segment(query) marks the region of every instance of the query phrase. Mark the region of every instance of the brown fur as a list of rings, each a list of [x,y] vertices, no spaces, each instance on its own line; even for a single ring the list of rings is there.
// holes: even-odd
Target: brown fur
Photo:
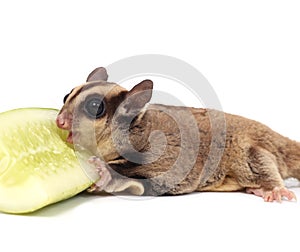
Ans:
[[[200,145],[199,152],[196,163],[189,173],[179,184],[174,186],[172,183],[172,173],[163,177],[164,182],[154,189],[158,194],[166,191],[162,186],[167,186],[171,189],[168,193],[173,194],[178,194],[187,193],[195,191],[235,191],[247,188],[262,188],[265,190],[271,190],[276,187],[282,187],[283,183],[282,179],[293,177],[300,179],[300,144],[280,135],[264,125],[258,122],[234,115],[225,114],[226,126],[226,143],[222,158],[217,168],[207,181],[200,183],[203,173],[203,165],[207,160],[211,144],[211,129],[209,113],[223,113],[221,112],[203,109],[170,107],[176,113],[180,110],[189,110],[196,118],[200,132]],[[155,108],[155,110],[146,112],[142,119],[144,125],[150,126],[151,130],[161,130],[168,134],[167,140],[168,144],[164,154],[156,161],[150,164],[125,167],[121,165],[114,167],[121,174],[132,177],[136,177],[155,178],[159,175],[167,171],[174,163],[178,156],[180,145],[179,131],[175,123],[173,124],[171,119],[165,114],[158,112],[158,107],[164,105],[151,105],[149,109]],[[145,132],[149,135],[149,130],[144,128],[139,124],[139,130]],[[133,138],[133,144],[142,140],[138,138]],[[171,181],[168,186],[168,179]],[[221,145],[219,149],[224,149]],[[189,162],[187,154],[187,162]]]
[[[141,179],[146,189],[146,194],[156,195],[167,194],[180,194],[198,191],[236,191],[248,188],[261,190],[257,193],[264,197],[264,192],[275,192],[276,188],[284,188],[283,179],[290,177],[300,178],[300,144],[280,135],[261,123],[238,116],[208,109],[168,106],[155,104],[149,105],[146,109],[142,108],[151,99],[152,82],[145,81],[129,91],[113,83],[99,81],[89,83],[73,90],[61,111],[59,116],[65,118],[72,118],[70,125],[79,132],[78,142],[108,163],[113,170],[127,177]],[[100,119],[92,120],[86,117],[80,109],[82,103],[88,95],[96,92],[105,98],[106,112]],[[186,141],[182,143],[182,132],[176,119],[180,118],[181,125],[187,132],[185,137]],[[128,132],[127,124],[131,117],[129,138],[124,137]],[[192,131],[195,121],[197,126],[197,132]],[[182,159],[177,161],[182,150],[184,154]],[[289,194],[282,193],[280,196],[291,198]],[[136,158],[139,162],[127,161],[131,158]],[[136,152],[145,154],[139,158]],[[216,159],[217,155],[221,155],[221,160]],[[213,147],[215,153],[209,153]],[[196,160],[192,160],[196,151]],[[71,126],[64,129],[71,130]],[[132,145],[133,149],[127,147]]]

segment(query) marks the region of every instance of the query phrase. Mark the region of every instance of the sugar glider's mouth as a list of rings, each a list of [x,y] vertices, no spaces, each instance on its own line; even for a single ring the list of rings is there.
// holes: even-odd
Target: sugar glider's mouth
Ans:
[[[73,144],[73,132],[71,131],[69,131],[69,135],[67,137],[66,141],[71,144]]]
[[[78,132],[69,131],[69,133],[66,140],[68,143],[73,144],[75,139],[75,142],[77,138],[78,140],[79,134]]]

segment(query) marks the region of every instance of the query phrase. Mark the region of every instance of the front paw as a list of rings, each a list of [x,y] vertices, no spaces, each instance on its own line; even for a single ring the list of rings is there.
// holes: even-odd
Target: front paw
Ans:
[[[108,169],[108,165],[103,161],[99,158],[94,156],[87,161],[90,163],[94,165],[96,169],[96,170],[100,177],[98,181],[93,184],[87,191],[91,193],[96,193],[105,190],[105,189],[108,184],[112,179],[112,177],[109,170]]]

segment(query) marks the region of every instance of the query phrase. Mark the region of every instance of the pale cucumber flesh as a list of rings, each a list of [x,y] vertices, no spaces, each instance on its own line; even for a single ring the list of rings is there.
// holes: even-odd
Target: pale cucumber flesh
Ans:
[[[92,168],[87,163],[88,155],[75,152],[71,145],[68,145],[65,140],[67,136],[68,132],[61,130],[56,126],[55,121],[58,111],[53,109],[29,108],[9,111],[0,114],[0,211],[11,213],[22,213],[31,212],[48,205],[73,196],[89,187],[96,179],[86,171]]]

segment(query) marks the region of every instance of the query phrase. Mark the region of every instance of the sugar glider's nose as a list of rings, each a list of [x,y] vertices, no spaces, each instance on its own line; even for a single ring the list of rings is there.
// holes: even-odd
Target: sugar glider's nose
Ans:
[[[62,129],[67,130],[71,130],[72,124],[72,117],[67,113],[62,113],[58,115],[56,121],[57,126]]]

